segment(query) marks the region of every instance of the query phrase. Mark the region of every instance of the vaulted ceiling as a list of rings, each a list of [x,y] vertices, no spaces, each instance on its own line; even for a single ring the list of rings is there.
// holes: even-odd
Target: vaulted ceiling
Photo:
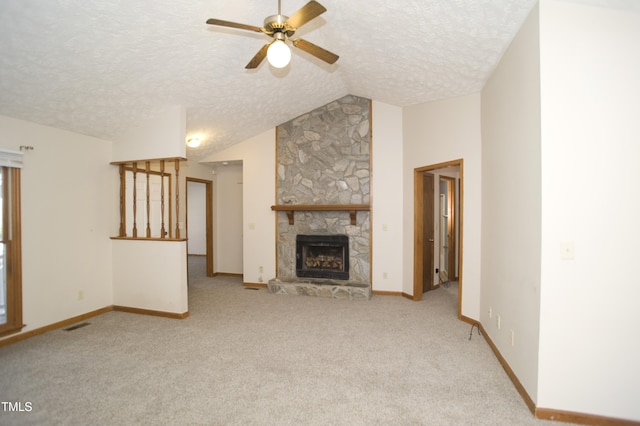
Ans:
[[[200,148],[187,150],[189,159],[200,159],[349,93],[398,106],[404,106],[479,92],[534,4],[536,0],[486,0],[464,1],[442,0],[318,0],[328,11],[301,27],[295,34],[341,56],[334,65],[327,64],[295,47],[290,66],[277,70],[264,61],[256,70],[245,70],[245,65],[270,38],[260,33],[205,24],[209,17],[261,27],[266,16],[277,14],[278,0],[109,0],[1,0],[0,5],[0,114],[115,141],[131,126],[170,105],[183,105],[187,112],[187,136],[198,135],[204,140]],[[306,4],[308,0],[282,0],[282,14],[290,16]]]

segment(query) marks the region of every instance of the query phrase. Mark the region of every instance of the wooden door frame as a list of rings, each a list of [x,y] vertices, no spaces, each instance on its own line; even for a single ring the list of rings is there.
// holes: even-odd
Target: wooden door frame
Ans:
[[[213,248],[213,210],[212,206],[213,196],[213,182],[209,180],[187,177],[185,185],[186,185],[185,192],[187,194],[185,198],[185,210],[188,212],[188,183],[192,182],[205,184],[205,197],[206,209],[205,213],[206,233],[206,277],[214,277]],[[187,231],[187,237],[188,235],[188,214],[184,215]]]
[[[462,301],[463,279],[463,213],[464,201],[463,190],[464,186],[463,182],[463,159],[458,159],[450,161],[421,167],[414,169],[414,273],[413,300],[417,301],[422,300],[423,288],[424,265],[422,261],[424,253],[424,245],[423,236],[424,226],[423,211],[424,207],[423,192],[424,187],[422,176],[425,172],[429,172],[448,167],[459,166],[459,180],[460,184],[459,197],[459,225],[458,246],[459,254],[458,267],[459,271],[458,278],[459,283],[458,300],[458,318],[462,318],[461,307]]]

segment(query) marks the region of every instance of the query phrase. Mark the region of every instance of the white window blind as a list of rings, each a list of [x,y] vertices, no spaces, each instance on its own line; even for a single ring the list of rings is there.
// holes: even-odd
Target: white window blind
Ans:
[[[23,153],[19,151],[16,151],[0,149],[0,167],[22,168],[23,160],[22,162],[23,157]]]

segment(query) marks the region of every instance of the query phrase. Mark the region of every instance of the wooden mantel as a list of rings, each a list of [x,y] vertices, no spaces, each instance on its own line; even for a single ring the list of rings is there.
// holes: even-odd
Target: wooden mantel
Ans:
[[[282,211],[286,212],[290,225],[294,225],[294,211],[348,211],[350,215],[351,225],[356,225],[356,215],[357,211],[370,211],[370,205],[366,204],[349,204],[327,205],[289,205],[286,204],[282,205],[275,205],[271,206],[271,210],[276,211]]]

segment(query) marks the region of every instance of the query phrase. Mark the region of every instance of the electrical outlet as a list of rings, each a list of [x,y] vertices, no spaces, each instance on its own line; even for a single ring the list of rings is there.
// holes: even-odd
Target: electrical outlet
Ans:
[[[388,277],[388,276],[387,272],[383,272],[383,279],[387,279]]]
[[[501,327],[501,318],[499,314],[496,317],[496,323],[497,329],[500,329]]]
[[[264,271],[264,270],[263,266],[259,266],[259,273],[263,273]]]
[[[78,301],[79,301],[83,300],[84,296],[84,294],[82,290],[79,290],[77,295]]]
[[[564,241],[560,243],[561,259],[564,260],[573,260],[575,257],[575,253],[574,242],[572,241]]]
[[[514,346],[515,342],[514,330],[510,330],[510,342],[511,346]]]

